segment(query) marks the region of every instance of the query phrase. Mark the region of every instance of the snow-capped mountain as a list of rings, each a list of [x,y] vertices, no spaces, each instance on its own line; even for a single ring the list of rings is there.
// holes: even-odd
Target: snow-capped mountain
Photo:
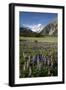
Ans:
[[[39,25],[35,25],[30,29],[34,32],[40,33],[41,31],[44,27],[44,25],[38,24]]]
[[[41,31],[44,27],[45,26],[41,24],[33,25],[35,24],[31,25],[23,25],[24,27],[29,28],[34,32],[38,33],[42,32]]]
[[[58,19],[56,19],[50,22],[46,25],[39,24],[35,25],[22,25],[24,26],[20,28],[20,35],[27,36],[34,36],[38,37],[39,36],[52,35],[57,36],[58,32]]]

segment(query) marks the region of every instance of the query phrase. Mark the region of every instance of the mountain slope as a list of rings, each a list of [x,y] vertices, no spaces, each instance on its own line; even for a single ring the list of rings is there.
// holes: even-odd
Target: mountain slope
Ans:
[[[31,36],[35,36],[37,34],[30,29],[31,28],[25,27],[21,27],[20,30],[20,36],[27,36],[25,37]]]
[[[44,27],[40,33],[42,35],[52,35],[57,36],[58,30],[58,24],[57,19],[55,20]]]

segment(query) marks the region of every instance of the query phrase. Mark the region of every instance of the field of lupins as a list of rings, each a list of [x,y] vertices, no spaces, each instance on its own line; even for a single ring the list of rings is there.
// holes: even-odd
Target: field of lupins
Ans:
[[[20,54],[18,55],[20,55],[19,59],[20,57],[19,65],[20,63],[19,67],[20,65],[20,73],[19,77],[22,78],[37,77],[44,77],[53,76],[57,76],[58,74],[58,55],[57,46],[57,42],[41,42],[38,40],[39,41],[35,40],[33,41],[25,40],[20,40]]]

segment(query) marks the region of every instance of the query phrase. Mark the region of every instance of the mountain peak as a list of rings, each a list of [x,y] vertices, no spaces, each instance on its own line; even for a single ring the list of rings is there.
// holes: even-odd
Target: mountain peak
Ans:
[[[30,29],[34,32],[38,33],[42,32],[41,31],[44,27],[44,25],[40,24],[34,24],[32,25],[23,25],[23,27]]]

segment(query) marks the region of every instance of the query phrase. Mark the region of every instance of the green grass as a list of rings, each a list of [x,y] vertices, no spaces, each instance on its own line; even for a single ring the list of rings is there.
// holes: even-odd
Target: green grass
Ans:
[[[53,36],[49,36],[39,37],[22,37],[21,35],[20,40],[20,45],[19,49],[20,47],[19,54],[20,52],[19,57],[20,63],[19,61],[20,67],[20,76],[18,77],[22,78],[26,78],[30,77],[28,78],[33,77],[44,77],[53,76],[57,76],[58,75],[58,71],[56,70],[58,70],[57,61],[57,54],[58,56],[57,52],[58,54],[57,49],[57,42],[58,38]],[[45,58],[49,58],[45,60],[50,60],[52,55],[53,66],[51,67],[52,66],[48,66],[48,64],[43,64],[43,62],[39,62],[41,63],[41,68],[39,68],[41,69],[37,68],[37,63],[33,62],[32,63],[33,58],[37,56],[37,55],[41,55],[45,57]],[[31,66],[31,75],[29,75],[30,70],[29,69]],[[30,57],[30,62],[28,61],[29,59],[29,55]],[[27,68],[27,61],[29,64]],[[23,67],[23,66],[25,65],[25,71]],[[50,71],[50,74],[48,74],[48,71]],[[25,54],[26,58],[24,56]],[[29,41],[31,42],[28,42]],[[39,42],[36,42],[37,41]],[[45,43],[46,42],[48,43]]]
[[[47,36],[43,37],[20,37],[20,40],[28,40],[32,42],[37,40],[39,42],[57,42],[58,38],[53,36]]]

